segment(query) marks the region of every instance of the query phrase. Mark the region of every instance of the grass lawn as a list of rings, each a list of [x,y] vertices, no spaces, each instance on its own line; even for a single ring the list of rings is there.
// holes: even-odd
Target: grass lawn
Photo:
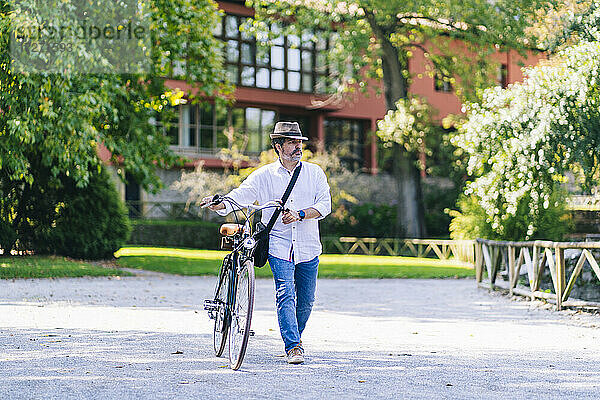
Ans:
[[[434,278],[463,278],[474,277],[474,269],[468,264],[455,261],[445,261],[426,258],[350,255],[320,255],[319,277],[324,278],[417,278],[421,279]],[[118,259],[117,264],[123,267],[134,268],[184,275],[214,275],[218,272],[222,259],[228,252],[221,251],[144,247],[129,247],[120,249],[115,255]],[[266,266],[256,270],[256,277],[272,277],[270,267]]]
[[[0,279],[33,278],[68,277],[99,276],[129,276],[133,274],[113,268],[107,268],[93,265],[83,262],[66,259],[62,257],[44,256],[13,256],[9,257],[0,257]]]

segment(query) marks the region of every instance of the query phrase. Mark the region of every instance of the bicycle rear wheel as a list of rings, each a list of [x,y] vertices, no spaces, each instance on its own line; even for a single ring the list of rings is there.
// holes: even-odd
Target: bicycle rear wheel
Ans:
[[[241,367],[245,354],[250,333],[251,322],[254,302],[254,291],[255,283],[254,266],[252,261],[248,260],[236,271],[237,279],[235,290],[235,299],[232,311],[229,333],[229,354],[230,366],[234,371]]]
[[[229,324],[229,313],[226,306],[227,300],[227,294],[229,286],[230,276],[233,271],[226,271],[216,293],[215,298],[219,306],[215,314],[213,334],[213,343],[215,354],[218,357],[222,356],[225,346],[227,340]]]

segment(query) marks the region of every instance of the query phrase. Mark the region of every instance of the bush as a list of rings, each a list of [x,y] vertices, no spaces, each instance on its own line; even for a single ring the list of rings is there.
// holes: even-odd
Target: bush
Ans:
[[[192,248],[212,250],[218,250],[220,245],[219,223],[203,221],[181,221],[159,220],[140,220],[133,222],[133,230],[128,243],[134,245],[142,245]]]
[[[449,179],[444,180],[440,179],[430,179],[429,181],[425,181],[423,185],[423,193],[425,213],[424,219],[427,237],[432,238],[448,238],[451,219],[446,210],[455,206],[460,192],[460,189],[453,185]]]
[[[515,215],[510,215],[503,218],[501,227],[493,227],[489,217],[475,196],[462,196],[457,203],[461,211],[449,211],[450,215],[453,219],[450,225],[452,239],[469,239],[482,238],[500,240],[516,241],[541,239],[559,241],[574,230],[574,226],[571,215],[565,208],[564,193],[557,191],[552,194],[547,208],[540,207],[538,215],[533,215],[529,207],[530,199],[526,196],[519,201]]]
[[[108,172],[103,168],[91,170],[86,187],[78,187],[71,174],[59,172],[55,177],[50,168],[44,166],[41,156],[31,158],[30,172],[32,176],[32,181],[14,181],[0,173],[0,241],[0,245],[7,252],[12,248],[21,251],[32,251],[38,254],[54,254],[84,259],[110,258],[125,242],[130,231],[130,227],[126,209]]]
[[[57,177],[52,176],[49,169],[42,166],[41,160],[33,158],[31,172],[34,177],[32,184],[24,181],[18,183],[19,190],[12,191],[8,188],[16,184],[7,180],[2,180],[3,192],[9,194],[2,200],[6,201],[3,208],[12,210],[3,214],[4,218],[8,219],[17,236],[17,240],[14,246],[16,250],[28,251],[32,250],[39,253],[53,253],[49,249],[49,234],[56,220],[59,205],[63,200],[64,194],[62,190],[63,182],[72,180],[62,174]]]
[[[490,224],[486,220],[487,217],[484,209],[479,204],[475,196],[463,196],[458,199],[457,204],[460,211],[450,210],[448,213],[452,219],[450,223],[450,237],[455,240],[483,238],[488,239],[497,239],[498,237],[494,234]]]
[[[48,252],[80,259],[99,259],[112,258],[114,252],[124,245],[129,235],[131,228],[126,209],[108,173],[103,169],[98,173],[92,175],[88,186],[84,188],[77,188],[74,182],[69,182],[59,192],[63,201],[59,203],[57,217],[53,228],[48,232],[46,249]]]
[[[332,215],[327,217],[320,226],[322,236],[388,237],[396,237],[397,204],[389,204],[363,203],[359,204],[345,203],[332,210]],[[432,183],[424,185],[425,221],[428,237],[448,237],[451,217],[444,210],[455,205],[458,189],[450,186],[444,187]]]
[[[378,205],[370,203],[365,204],[340,206],[337,210],[333,210],[333,215],[329,216],[320,224],[321,232],[322,236],[345,236],[368,237],[395,237],[396,206],[386,205]]]
[[[467,172],[474,178],[467,185],[465,193],[474,194],[486,213],[486,218],[498,236],[509,239],[560,238],[567,233],[571,225],[560,204],[564,204],[559,191],[567,185],[577,191],[593,194],[598,184],[598,160],[600,137],[599,123],[600,119],[600,91],[596,80],[600,72],[600,35],[597,26],[600,19],[600,8],[596,8],[586,16],[571,16],[575,26],[588,34],[587,39],[562,50],[548,61],[526,70],[524,80],[505,89],[494,87],[483,91],[480,104],[466,104],[467,120],[459,126],[460,134],[454,137],[454,143],[469,156]]]

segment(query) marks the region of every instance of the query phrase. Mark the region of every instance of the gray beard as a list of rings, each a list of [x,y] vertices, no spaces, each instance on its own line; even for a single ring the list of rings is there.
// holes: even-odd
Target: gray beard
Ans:
[[[282,158],[287,161],[300,161],[302,157],[302,152],[298,152],[300,153],[296,153],[289,156],[282,154]]]

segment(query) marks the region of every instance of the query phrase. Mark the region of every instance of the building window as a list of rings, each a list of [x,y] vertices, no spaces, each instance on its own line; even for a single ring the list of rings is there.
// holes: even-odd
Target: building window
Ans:
[[[155,126],[160,131],[168,138],[171,145],[179,145],[179,109],[175,107],[168,107],[158,116],[158,120],[153,117],[149,119],[150,124]]]
[[[364,122],[357,120],[333,119],[325,119],[324,124],[325,144],[328,150],[336,152],[342,163],[348,168],[352,170],[360,170],[364,164],[364,145],[365,141],[364,128]]]
[[[219,143],[227,143],[222,133],[227,124],[227,114],[222,112],[218,112],[214,105],[206,103],[207,104],[185,105],[178,107],[178,135],[179,139],[177,145],[184,147],[196,147],[200,149],[211,150],[216,148]]]
[[[272,42],[272,46],[266,49],[258,46],[255,38],[244,32],[240,31],[240,27],[246,22],[247,17],[232,15],[226,15],[221,22],[213,31],[214,36],[225,42],[225,67],[229,78],[232,83],[242,86],[310,93],[317,92],[324,92],[327,88],[327,77],[329,73],[326,62],[326,55],[329,48],[329,42],[324,33],[307,31],[300,36],[294,35],[278,35],[281,30],[280,25],[274,24],[270,28],[276,38]]]
[[[169,129],[162,130],[171,140],[171,145],[176,146],[184,152],[215,153],[224,148],[231,148],[235,143],[241,151],[252,154],[257,154],[271,147],[269,135],[273,128],[276,118],[276,111],[252,107],[235,108],[216,107],[212,104],[204,103],[203,104],[183,105],[175,109],[175,121],[171,122]]]
[[[274,110],[269,110],[252,107],[234,108],[231,111],[231,125],[234,129],[235,137],[229,140],[237,144],[242,151],[249,154],[257,154],[270,148],[270,134],[275,123],[276,114]]]
[[[453,89],[450,77],[438,71],[438,72],[435,73],[434,78],[434,87],[435,91],[440,92],[452,93]]]

